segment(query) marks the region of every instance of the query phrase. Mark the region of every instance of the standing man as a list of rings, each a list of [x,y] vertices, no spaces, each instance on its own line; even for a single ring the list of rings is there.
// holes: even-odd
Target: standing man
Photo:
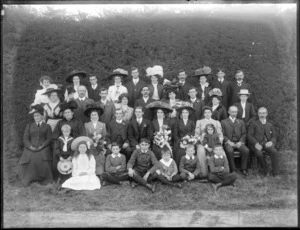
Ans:
[[[185,70],[182,69],[178,71],[179,87],[178,98],[183,101],[187,101],[189,98],[189,90],[192,86],[192,85],[186,82],[187,74],[186,76]]]
[[[235,75],[235,79],[237,80],[231,82],[230,87],[231,88],[230,90],[231,92],[229,101],[229,106],[234,105],[234,104],[239,102],[240,100],[238,93],[239,93],[241,89],[248,89],[249,92],[252,92],[250,85],[244,81],[244,73],[242,70],[238,70]],[[249,97],[248,101],[251,102],[251,97]]]
[[[89,81],[90,83],[87,88],[88,92],[88,95],[90,99],[92,99],[96,102],[100,100],[100,87],[97,83],[97,77],[94,75],[90,76],[89,77]]]
[[[246,140],[246,130],[245,125],[243,121],[236,118],[238,110],[236,106],[230,106],[228,111],[230,116],[227,118],[221,121],[222,131],[223,129],[224,143],[224,147],[229,163],[230,171],[233,172],[236,170],[234,160],[234,150],[236,150],[240,152],[241,156],[241,171],[244,176],[248,176],[247,169],[247,165],[250,151],[249,150],[246,146],[245,144]]]
[[[146,82],[139,78],[139,73],[138,68],[132,66],[131,71],[132,80],[126,82],[125,87],[127,88],[128,92],[128,105],[133,108],[137,99],[141,98],[142,94],[141,93],[142,88],[145,86],[146,86]]]
[[[152,122],[144,118],[143,117],[144,113],[143,111],[143,107],[139,106],[138,105],[135,109],[135,118],[132,119],[129,124],[128,131],[128,137],[132,151],[136,149],[140,149],[140,148],[139,144],[142,138],[147,138],[152,144],[153,135],[153,131]]]
[[[250,125],[247,137],[248,137],[249,145],[251,150],[255,155],[262,166],[264,171],[264,176],[267,176],[269,174],[268,167],[266,160],[265,160],[263,151],[267,152],[270,155],[272,167],[272,173],[274,177],[279,177],[278,153],[278,152],[275,148],[276,141],[277,139],[275,129],[271,122],[267,122],[268,110],[264,107],[258,108],[258,115],[259,119],[252,122]]]
[[[190,116],[190,119],[196,123],[198,119],[199,120],[202,119],[202,115],[204,106],[204,102],[201,99],[197,98],[197,94],[198,92],[196,87],[192,85],[188,92],[189,98],[189,100],[186,100],[192,105],[195,110],[195,111],[192,112]]]
[[[86,97],[87,91],[86,87],[84,85],[80,85],[78,88],[78,97],[79,98],[75,99],[75,103],[76,102],[78,106],[74,111],[74,116],[80,120],[81,120],[83,124],[90,121],[90,118],[84,115],[84,111],[86,110],[86,106],[89,104],[95,103],[93,102],[95,101]]]
[[[102,106],[104,108],[104,112],[103,113],[100,117],[100,121],[106,124],[108,124],[112,119],[115,113],[115,107],[114,103],[108,100],[107,101],[108,90],[105,88],[101,88],[100,91],[100,98],[102,99],[95,104]]]
[[[138,107],[136,106],[141,106],[144,110],[144,118],[151,121],[153,120],[153,113],[150,109],[146,108],[146,105],[150,104],[152,102],[157,101],[149,97],[150,91],[149,86],[145,86],[142,88],[142,92],[143,97],[137,100],[136,100],[134,108]]]
[[[230,82],[225,79],[225,72],[223,68],[219,68],[217,74],[217,79],[215,76],[213,79],[211,85],[214,90],[214,88],[218,88],[220,89],[222,93],[222,98],[221,103],[228,111],[229,105],[229,101],[231,93],[231,89]]]

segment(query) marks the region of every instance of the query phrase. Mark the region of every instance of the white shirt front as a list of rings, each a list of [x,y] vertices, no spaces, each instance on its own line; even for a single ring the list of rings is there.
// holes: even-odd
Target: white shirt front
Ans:
[[[108,92],[107,100],[114,101],[118,101],[120,95],[124,93],[128,94],[128,91],[126,87],[122,85],[119,85],[118,87],[115,85],[113,85],[109,87]]]
[[[117,123],[121,124],[122,123],[122,119],[120,120],[116,120]]]
[[[137,123],[140,125],[142,122],[142,118],[137,118]]]
[[[159,100],[160,99],[158,94],[157,83],[156,84],[152,83],[152,84],[154,88],[153,94],[152,98],[156,100]]]
[[[230,115],[229,117],[233,124],[235,122],[236,118],[232,118]]]
[[[147,103],[147,100],[148,102],[149,97],[145,98],[144,96],[143,98],[144,102]]]
[[[96,85],[91,85],[92,89],[96,90],[95,89],[97,88],[98,84],[94,84]]]
[[[135,79],[133,79],[133,82],[135,86],[139,81],[139,78]]]
[[[185,155],[185,158],[189,160],[192,159],[196,158],[195,157],[194,155],[191,156]]]
[[[121,157],[121,154],[119,152],[117,155],[113,154],[111,154],[112,158]]]
[[[246,101],[245,103],[241,102],[241,107],[242,105],[243,111],[242,118],[245,118],[245,113]]]

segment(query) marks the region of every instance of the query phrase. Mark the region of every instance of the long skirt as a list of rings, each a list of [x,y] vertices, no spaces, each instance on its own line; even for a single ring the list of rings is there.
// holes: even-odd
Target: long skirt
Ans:
[[[75,190],[91,190],[100,189],[101,186],[99,178],[95,175],[85,175],[83,176],[76,176],[72,177],[64,182],[62,185],[62,188],[67,188]]]
[[[19,178],[24,185],[28,186],[31,182],[38,181],[52,182],[53,181],[52,168],[52,161],[50,160],[45,160],[44,161],[42,151],[46,151],[50,153],[50,148],[46,148],[41,151],[37,152],[34,152],[31,154],[29,162],[23,164],[19,164],[18,167],[18,171],[17,173]],[[23,150],[32,152],[31,151],[27,149]]]

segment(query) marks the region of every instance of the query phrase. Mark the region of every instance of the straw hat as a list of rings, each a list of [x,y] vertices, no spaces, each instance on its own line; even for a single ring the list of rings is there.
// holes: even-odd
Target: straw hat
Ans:
[[[71,145],[71,149],[74,151],[78,148],[78,144],[83,141],[85,142],[89,142],[91,146],[92,146],[94,142],[93,141],[92,139],[86,136],[80,136],[76,138],[75,138],[72,143]]]
[[[59,161],[57,165],[57,168],[60,173],[64,175],[70,174],[72,171],[73,165],[71,161],[67,160],[63,161]]]

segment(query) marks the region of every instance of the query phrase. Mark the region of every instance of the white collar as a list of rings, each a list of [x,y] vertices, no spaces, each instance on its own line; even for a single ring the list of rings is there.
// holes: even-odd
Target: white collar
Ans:
[[[62,139],[62,140],[67,142],[73,139],[74,138],[70,136],[66,139],[65,140],[65,136],[61,136],[58,138]]]
[[[182,119],[184,123],[187,123],[188,121],[188,119]]]
[[[266,121],[268,120],[264,119],[259,119],[262,124],[266,124]]]
[[[171,157],[170,160],[168,162],[163,159],[160,160],[160,162],[164,165],[168,167],[170,166],[173,160]]]
[[[181,81],[179,79],[179,83],[184,84],[185,84],[185,80]]]
[[[218,78],[218,81],[224,81],[224,78]]]
[[[146,101],[151,97],[148,96],[147,98],[143,97],[144,101],[146,100]]]
[[[213,118],[206,119],[208,118],[203,118],[207,121],[211,121],[212,119]]]
[[[242,107],[245,107],[246,102],[241,102]]]
[[[232,118],[230,115],[229,117],[233,123],[235,121],[236,119],[237,118]]]
[[[97,88],[98,84],[96,83],[95,85],[91,85],[93,89]]]
[[[138,82],[139,80],[139,78],[134,79],[133,77],[133,82]]]
[[[100,101],[104,104],[106,104],[107,100],[102,100]]]
[[[218,156],[214,154],[214,158],[216,159],[220,159],[218,158],[223,159],[223,155]]]
[[[190,156],[186,155],[185,154],[185,158],[189,160],[190,160]],[[193,155],[191,157],[194,161],[195,156]]]
[[[118,120],[116,118],[116,122],[120,124],[122,123],[122,119]]]
[[[77,98],[81,101],[83,101],[87,98],[85,97],[81,98],[79,97]]]
[[[48,103],[51,108],[53,108],[57,105],[58,105],[60,101],[58,99],[58,101],[54,103],[49,100],[49,103]]]
[[[158,83],[159,82],[155,83],[153,83],[151,84],[156,86]]]
[[[121,157],[121,154],[119,153],[116,155],[112,153],[112,155],[111,153],[112,158]]]
[[[191,101],[194,102],[198,99],[195,97],[194,99],[190,98]]]
[[[137,118],[137,123],[138,121],[142,122],[143,118],[141,117],[142,118]]]
[[[41,126],[43,122],[44,121],[39,121],[41,122],[36,122],[37,126],[39,124]]]
[[[242,84],[243,80],[239,81],[237,81],[238,84]]]

